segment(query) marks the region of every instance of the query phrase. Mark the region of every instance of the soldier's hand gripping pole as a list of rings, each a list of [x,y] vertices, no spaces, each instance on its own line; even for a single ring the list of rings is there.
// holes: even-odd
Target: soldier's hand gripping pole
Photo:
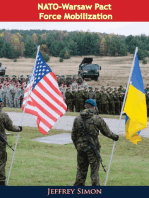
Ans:
[[[12,146],[9,145],[5,138],[0,135],[0,141],[4,142],[6,145],[14,151],[14,148],[13,150]]]

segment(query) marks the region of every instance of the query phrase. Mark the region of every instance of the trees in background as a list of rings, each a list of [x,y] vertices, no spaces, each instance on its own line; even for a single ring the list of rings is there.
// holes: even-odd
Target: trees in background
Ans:
[[[148,53],[149,49],[149,37],[145,35],[135,36],[130,35],[128,36],[100,33],[96,33],[88,31],[89,32],[80,32],[76,31],[74,32],[60,31],[52,30],[54,31],[42,30],[11,30],[7,31],[3,29],[4,30],[0,30],[0,57],[12,58],[16,58],[20,56],[35,58],[36,56],[37,46],[40,45],[40,49],[43,56],[46,55],[46,60],[48,60],[48,56],[52,56],[59,57],[63,59],[67,59],[73,56],[85,56],[89,55],[104,56],[127,56],[128,52],[134,54],[135,48],[137,47],[139,48],[138,55],[139,59],[142,60],[149,55]]]

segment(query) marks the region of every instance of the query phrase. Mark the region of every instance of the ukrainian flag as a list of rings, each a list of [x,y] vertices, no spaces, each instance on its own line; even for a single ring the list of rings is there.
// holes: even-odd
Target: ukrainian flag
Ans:
[[[125,130],[126,138],[130,140],[132,143],[137,144],[138,141],[142,141],[141,137],[139,136],[140,132],[140,130],[145,129],[147,126],[147,114],[146,99],[145,94],[144,85],[142,77],[137,53],[134,54],[136,54],[134,58],[134,66],[130,82],[127,96],[125,104],[124,111],[126,113],[125,122]]]

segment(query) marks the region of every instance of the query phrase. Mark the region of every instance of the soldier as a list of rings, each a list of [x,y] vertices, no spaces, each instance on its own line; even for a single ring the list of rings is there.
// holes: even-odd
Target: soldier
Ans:
[[[67,75],[66,79],[66,83],[67,87],[70,87],[68,86],[72,84],[72,80],[71,75]]]
[[[76,93],[75,86],[72,91],[72,112],[76,111]],[[70,87],[70,89],[71,89],[71,88]]]
[[[119,93],[115,87],[115,93],[114,97],[115,103],[115,114],[118,115],[119,115],[121,110],[120,109],[120,105],[121,101],[120,103],[120,97]]]
[[[19,86],[16,86],[14,98],[14,107],[16,108],[20,108],[20,103],[21,89],[21,85],[17,85]]]
[[[115,105],[114,96],[111,90],[109,93],[108,101],[109,99],[109,114],[115,115]]]
[[[71,85],[71,89],[72,91],[74,87],[75,88],[77,92],[78,88],[78,82],[77,84],[76,79],[74,79],[73,83]]]
[[[82,87],[78,87],[78,92],[76,92],[76,112],[79,112],[83,110],[84,108],[83,94],[81,88]]]
[[[6,130],[16,132],[20,132],[22,131],[22,127],[21,126],[17,126],[13,125],[12,121],[6,113],[2,111],[2,102],[3,102],[1,98],[0,99],[0,136],[2,136],[2,137],[0,140],[0,186],[5,186],[5,178],[6,180],[5,172],[5,168],[7,159],[6,144],[6,143],[2,141],[2,139],[3,138],[7,140],[7,135],[6,137],[5,129],[8,129]]]
[[[99,88],[96,88],[96,90],[95,97],[97,106],[99,113],[102,113],[101,108],[102,108],[101,105],[101,91],[100,93]]]
[[[108,99],[108,95],[105,90],[102,90],[101,101],[102,109],[102,113],[105,114],[109,114],[109,108]]]
[[[87,177],[88,168],[89,164],[91,169],[91,175],[90,173],[92,186],[100,186],[99,175],[99,166],[102,161],[100,154],[100,147],[101,147],[98,139],[99,131],[105,136],[112,139],[116,141],[119,139],[119,136],[113,133],[112,132],[107,125],[103,119],[98,115],[96,115],[96,109],[95,111],[96,102],[91,99],[87,99],[85,103],[85,107],[86,109],[81,112],[79,116],[75,118],[71,134],[71,137],[74,145],[77,150],[77,169],[76,180],[74,184],[74,186],[85,186],[86,177]]]
[[[24,90],[25,92],[23,85],[21,85],[21,89],[20,102],[20,108],[22,106],[24,95]]]
[[[66,104],[67,106],[67,110],[71,112],[72,112],[72,94],[70,90],[70,88],[66,88],[65,97]]]
[[[95,100],[95,92],[94,92],[92,87],[89,87],[89,99],[91,99]]]
[[[83,100],[83,104],[84,108],[82,109],[85,109],[85,102],[88,98],[89,100],[89,93],[87,88],[85,87],[83,91],[82,92],[83,96],[82,94]]]
[[[81,83],[81,88],[86,88],[84,87],[88,88],[88,84],[86,82],[84,78],[82,85]]]

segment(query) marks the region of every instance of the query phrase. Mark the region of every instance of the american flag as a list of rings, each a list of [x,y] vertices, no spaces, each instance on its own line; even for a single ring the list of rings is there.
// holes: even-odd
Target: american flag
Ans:
[[[38,52],[35,65],[33,69],[27,86],[25,90],[23,102],[22,107],[22,111],[35,115],[38,128],[38,129],[42,134],[46,134],[53,126],[60,116],[61,117],[66,112],[67,108],[62,93],[60,92],[56,77],[55,75],[47,64],[46,64],[41,55],[40,52]]]

